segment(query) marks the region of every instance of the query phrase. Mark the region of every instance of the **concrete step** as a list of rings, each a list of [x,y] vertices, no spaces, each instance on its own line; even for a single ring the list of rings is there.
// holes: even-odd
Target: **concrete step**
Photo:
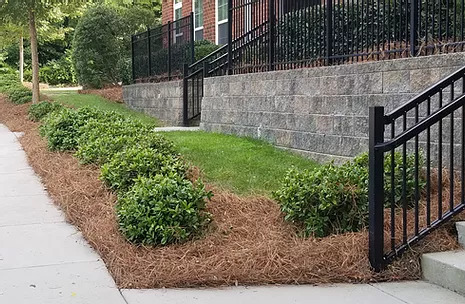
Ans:
[[[461,221],[463,222],[456,222],[456,227],[458,234],[458,241],[464,249],[465,247],[465,222]]]
[[[422,271],[424,279],[430,282],[454,291],[459,293],[465,296],[465,250],[431,253],[422,255],[421,261]]]

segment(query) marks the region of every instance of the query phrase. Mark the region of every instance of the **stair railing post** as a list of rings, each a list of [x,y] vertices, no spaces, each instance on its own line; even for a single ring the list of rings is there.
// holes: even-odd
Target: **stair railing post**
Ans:
[[[418,0],[411,0],[410,17],[410,56],[412,57],[416,56],[418,41],[418,24],[419,4]]]
[[[183,67],[183,126],[187,127],[188,125],[188,83],[189,69],[188,64],[184,64]]]
[[[384,152],[380,149],[375,148],[377,145],[384,142],[384,107],[370,107],[369,112],[369,187],[368,191],[369,199],[369,259],[371,264],[375,271],[380,271],[384,263]]]

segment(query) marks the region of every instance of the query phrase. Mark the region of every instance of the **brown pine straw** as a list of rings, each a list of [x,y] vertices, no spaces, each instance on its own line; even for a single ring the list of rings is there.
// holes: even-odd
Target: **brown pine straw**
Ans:
[[[314,284],[344,282],[388,281],[420,278],[419,256],[425,252],[450,250],[458,247],[451,223],[438,230],[410,250],[380,274],[372,272],[369,265],[367,231],[337,235],[319,239],[313,238],[303,239],[296,236],[295,228],[285,222],[277,204],[266,197],[240,197],[230,193],[213,189],[215,196],[208,205],[208,211],[213,215],[213,221],[208,230],[201,238],[182,244],[159,247],[143,247],[128,243],[119,232],[114,210],[115,196],[105,188],[99,179],[99,169],[94,166],[83,166],[69,153],[48,152],[45,141],[38,135],[38,124],[27,120],[26,112],[29,105],[17,106],[9,103],[0,97],[0,122],[6,124],[11,130],[25,132],[20,141],[27,154],[29,162],[41,178],[53,200],[64,212],[68,221],[79,229],[87,240],[101,256],[119,287],[126,288],[182,287],[269,284]]]

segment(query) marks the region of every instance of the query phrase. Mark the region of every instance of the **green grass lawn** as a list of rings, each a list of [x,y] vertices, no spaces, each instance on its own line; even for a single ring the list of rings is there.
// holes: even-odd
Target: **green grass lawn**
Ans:
[[[258,140],[214,133],[198,132],[164,132],[165,136],[174,141],[179,148],[182,155],[189,161],[200,168],[206,181],[224,189],[230,190],[238,194],[261,194],[268,195],[273,191],[278,189],[282,180],[288,169],[292,166],[302,169],[312,168],[318,165],[317,163],[287,151],[278,149],[267,143]]]
[[[311,168],[319,165],[310,160],[286,151],[278,149],[267,143],[258,140],[214,133],[198,132],[181,132],[165,132],[164,135],[174,141],[183,156],[191,163],[201,169],[205,181],[224,189],[229,190],[241,195],[254,194],[268,195],[273,191],[278,189],[282,180],[288,169],[292,166],[302,169]],[[123,104],[114,103],[96,95],[86,94],[79,94],[75,91],[43,91],[46,95],[58,102],[77,108],[87,106],[94,107],[102,110],[115,111],[125,115],[137,118],[149,123],[159,123],[156,119],[128,108]]]
[[[142,113],[129,109],[126,105],[113,102],[99,96],[90,94],[80,94],[76,91],[51,91],[43,90],[42,92],[49,97],[55,101],[77,108],[87,106],[97,108],[101,110],[108,111],[114,111],[119,113],[125,115],[139,119],[144,122],[156,124],[158,126],[162,125],[157,119]]]

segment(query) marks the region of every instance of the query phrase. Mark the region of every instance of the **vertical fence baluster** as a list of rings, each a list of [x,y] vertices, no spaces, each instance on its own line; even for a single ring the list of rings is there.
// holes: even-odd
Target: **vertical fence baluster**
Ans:
[[[418,41],[418,31],[417,33],[418,27],[418,4],[419,0],[411,0],[411,5],[410,12],[411,10],[410,23],[410,56],[416,56],[416,48]]]
[[[168,80],[171,80],[171,63],[172,57],[171,59],[172,45],[172,24],[169,20],[167,25],[168,33]]]
[[[147,29],[147,46],[148,62],[148,66],[147,77],[151,78],[152,57],[151,59],[151,34],[149,26]]]
[[[419,142],[418,135],[416,135],[415,138],[415,150],[414,154],[415,160],[414,183],[415,191],[415,199],[414,197],[415,203],[414,207],[415,225],[415,235],[419,235],[419,201],[420,197],[419,188]],[[419,120],[419,108],[418,103],[415,107],[415,124],[417,124]]]
[[[384,154],[381,150],[376,148],[376,145],[384,142],[384,107],[370,107],[369,112],[369,256],[372,267],[377,271],[380,271],[384,262],[384,177]]]
[[[427,226],[430,227],[431,221],[431,157],[430,144],[431,136],[430,127],[428,127],[427,130],[426,154],[426,216]],[[428,117],[431,113],[431,97],[427,97],[427,115]]]
[[[449,147],[450,151],[449,158],[449,178],[450,182],[449,203],[449,210],[453,212],[454,206],[454,160],[453,162],[454,154],[454,113],[453,111],[450,115],[450,137],[449,139],[450,143]],[[454,84],[453,82],[450,88],[450,102],[452,103],[454,100]]]
[[[131,54],[132,72],[132,83],[136,83],[135,66],[135,54],[134,56],[135,46],[134,47],[135,42],[134,35],[131,35]]]
[[[390,189],[390,217],[391,227],[390,231],[391,235],[391,250],[394,251],[396,246],[395,217],[396,206],[395,197],[395,148],[391,149],[390,172],[390,182],[391,180]],[[395,135],[395,120],[393,120],[391,124],[391,139],[394,139]]]
[[[188,125],[188,81],[189,69],[187,64],[184,64],[183,67],[183,125],[187,127]]]
[[[406,143],[403,143],[402,148],[402,204],[402,215],[403,229],[402,240],[403,244],[407,244],[407,235],[408,231],[407,222],[407,209],[408,205],[407,204],[406,191],[407,175],[406,177],[407,169],[407,148]],[[407,127],[407,113],[403,113],[403,131],[405,131]]]
[[[333,1],[335,0],[326,0],[326,23],[327,21],[326,28],[326,63],[327,65],[331,65],[332,61],[333,49]]]
[[[269,22],[269,51],[268,55],[269,63],[268,61],[269,69],[270,71],[274,70],[275,50],[275,46],[276,26],[275,5],[275,0],[270,0],[268,1],[269,11],[269,16],[268,14]]]
[[[442,147],[442,118],[439,122],[438,129],[438,219],[442,219]],[[442,107],[442,101],[443,93],[441,89],[439,92],[439,109],[443,108]]]

